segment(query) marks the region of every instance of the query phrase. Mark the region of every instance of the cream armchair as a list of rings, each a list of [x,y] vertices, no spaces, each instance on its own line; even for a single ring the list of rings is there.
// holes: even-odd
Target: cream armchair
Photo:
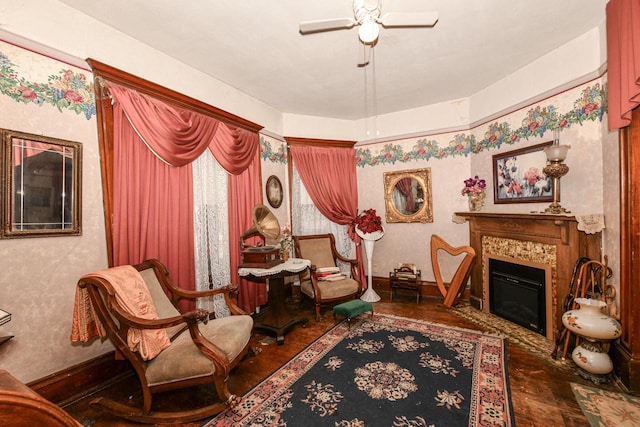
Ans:
[[[316,322],[320,320],[320,310],[321,304],[329,304],[344,300],[353,299],[361,294],[361,282],[357,271],[358,262],[354,259],[347,259],[337,252],[333,233],[314,235],[294,236],[294,244],[297,257],[310,260],[312,265],[310,272],[304,273],[301,278],[301,294],[314,302]],[[351,277],[345,277],[338,280],[322,280],[318,276],[318,270],[326,269],[330,267],[337,267],[337,260],[350,264]]]
[[[140,382],[143,396],[143,407],[139,409],[122,403],[102,398],[91,402],[102,405],[115,415],[143,423],[168,423],[187,422],[208,417],[238,403],[239,399],[228,391],[227,380],[230,372],[248,352],[253,323],[252,318],[235,305],[229,295],[237,290],[234,285],[229,285],[220,289],[201,291],[188,291],[177,287],[170,279],[166,267],[157,260],[149,260],[137,265],[116,267],[85,275],[78,282],[71,341],[89,341],[99,335],[108,337],[120,353],[131,362]],[[152,394],[191,387],[201,384],[213,384],[219,397],[212,403],[196,409],[190,408],[173,412],[152,411]],[[215,319],[215,314],[199,309],[183,314],[177,310],[178,300],[217,295],[222,294],[232,315]]]

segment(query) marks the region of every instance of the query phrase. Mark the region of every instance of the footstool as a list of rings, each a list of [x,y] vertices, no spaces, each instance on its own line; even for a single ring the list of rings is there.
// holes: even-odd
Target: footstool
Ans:
[[[335,322],[337,314],[344,316],[347,320],[350,328],[350,320],[355,317],[367,311],[371,311],[371,317],[373,317],[373,307],[371,303],[360,299],[356,299],[337,305],[333,308],[334,318]]]

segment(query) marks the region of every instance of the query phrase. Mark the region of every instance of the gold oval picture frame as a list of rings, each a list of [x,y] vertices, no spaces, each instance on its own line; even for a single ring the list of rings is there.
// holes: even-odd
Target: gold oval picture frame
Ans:
[[[384,173],[385,202],[386,220],[387,223],[410,223],[414,222],[423,223],[433,222],[431,171],[429,167],[422,169],[418,169]]]

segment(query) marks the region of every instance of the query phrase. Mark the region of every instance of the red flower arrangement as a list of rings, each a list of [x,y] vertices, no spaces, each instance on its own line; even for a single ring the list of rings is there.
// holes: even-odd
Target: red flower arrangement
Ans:
[[[477,175],[474,177],[468,179],[464,181],[465,186],[462,188],[461,193],[463,195],[467,195],[467,196],[479,194],[485,192],[486,187],[486,183],[484,179],[480,179]]]
[[[354,223],[357,228],[364,233],[372,233],[378,231],[383,231],[381,219],[376,213],[376,209],[368,209],[364,211],[355,219]]]

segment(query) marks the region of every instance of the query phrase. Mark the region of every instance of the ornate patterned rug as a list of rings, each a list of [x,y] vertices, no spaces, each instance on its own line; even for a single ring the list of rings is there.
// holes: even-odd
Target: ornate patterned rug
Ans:
[[[574,383],[571,383],[572,390],[580,407],[587,418],[592,427],[633,427],[640,426],[640,398],[635,397],[625,394],[591,387]]]
[[[510,426],[514,425],[506,361],[506,346],[502,338],[469,330],[387,315],[377,315],[371,320],[368,315],[353,322],[350,330],[346,322],[341,322],[245,395],[238,406],[220,414],[205,426],[271,426],[288,427],[329,425],[342,427],[385,426],[449,426],[491,425]]]

